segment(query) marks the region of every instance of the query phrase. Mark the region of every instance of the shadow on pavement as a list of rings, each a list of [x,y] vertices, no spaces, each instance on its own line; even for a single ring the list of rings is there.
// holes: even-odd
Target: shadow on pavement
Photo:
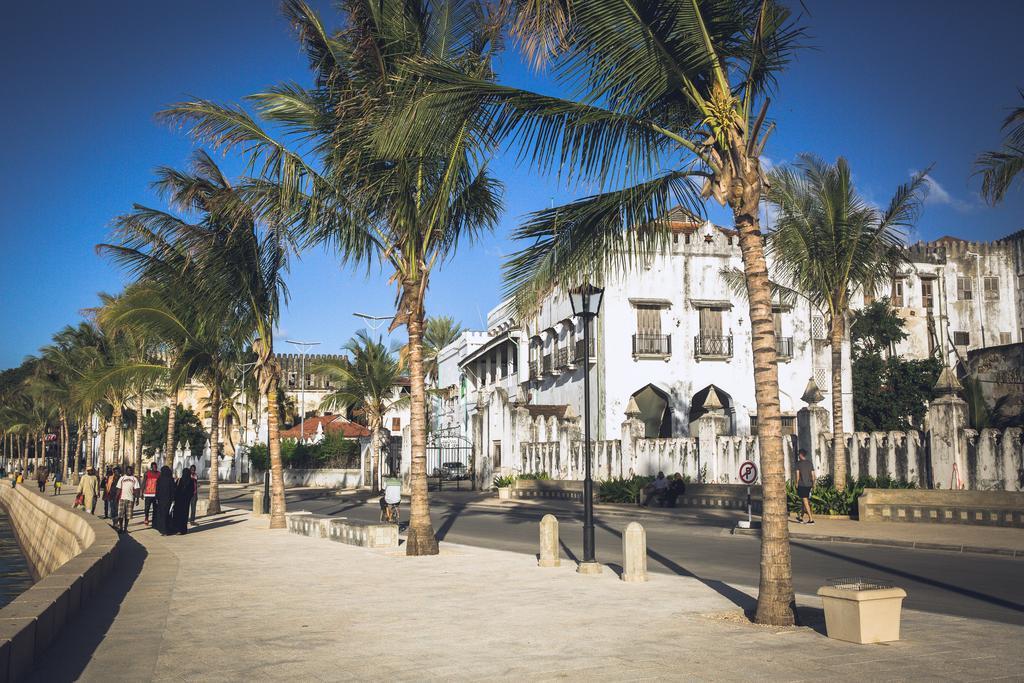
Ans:
[[[117,615],[124,599],[140,575],[148,553],[144,546],[128,535],[122,535],[118,545],[118,554],[113,574],[107,577],[99,591],[91,597],[75,617],[67,622],[59,635],[50,645],[43,665],[36,668],[27,680],[43,683],[77,680],[89,662]]]
[[[186,535],[198,533],[223,527],[241,523],[245,520],[239,519],[231,519],[229,518],[218,521],[205,523],[189,528]]]
[[[647,556],[678,575],[694,578],[721,595],[746,612],[756,609],[756,599],[741,591],[730,586],[722,581],[702,578],[669,558],[654,550],[648,545]],[[596,520],[594,525],[620,538],[622,533],[602,522]]]
[[[451,505],[444,515],[444,520],[441,525],[437,530],[435,534],[438,541],[443,541],[453,525],[455,521],[465,509],[465,504]]]
[[[934,579],[928,578],[917,574],[867,560],[843,553],[798,542],[791,541],[791,545],[799,547],[805,550],[835,558],[887,573],[944,590],[1020,613],[1024,613],[1024,605],[1009,600]]]

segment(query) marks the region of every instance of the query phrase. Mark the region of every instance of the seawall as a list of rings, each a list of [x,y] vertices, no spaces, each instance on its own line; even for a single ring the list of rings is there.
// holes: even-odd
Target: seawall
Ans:
[[[98,589],[103,578],[113,569],[118,541],[118,534],[103,521],[86,514],[66,508],[24,486],[12,488],[4,481],[0,487],[0,503],[7,511],[19,543],[37,582],[31,588],[0,610],[0,681],[18,681],[31,671],[34,663],[46,650],[60,629],[81,609]]]

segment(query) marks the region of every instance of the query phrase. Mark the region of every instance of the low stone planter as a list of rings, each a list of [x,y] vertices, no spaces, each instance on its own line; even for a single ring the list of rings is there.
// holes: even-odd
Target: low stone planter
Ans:
[[[865,579],[833,580],[832,585],[819,588],[817,594],[822,598],[828,637],[852,643],[865,644],[896,641],[900,640],[900,629],[902,602],[906,595],[905,590],[880,582],[874,582]]]
[[[499,500],[511,500],[511,487],[500,487],[497,489]]]

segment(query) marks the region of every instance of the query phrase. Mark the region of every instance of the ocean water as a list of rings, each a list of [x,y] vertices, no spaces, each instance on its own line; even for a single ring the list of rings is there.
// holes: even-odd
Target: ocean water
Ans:
[[[0,506],[0,608],[6,605],[31,586],[33,582],[28,566],[15,537],[7,511]]]

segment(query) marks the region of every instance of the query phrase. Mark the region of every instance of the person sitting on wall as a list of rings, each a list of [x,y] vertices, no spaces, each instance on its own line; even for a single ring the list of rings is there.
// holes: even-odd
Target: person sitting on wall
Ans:
[[[655,479],[652,483],[645,487],[644,491],[646,495],[645,500],[641,503],[641,507],[647,507],[652,499],[656,497],[662,500],[668,488],[669,483],[665,476],[663,471],[659,471]]]
[[[676,502],[679,496],[685,494],[686,487],[682,475],[677,472],[673,476],[668,486],[663,498],[664,507],[676,507]]]

